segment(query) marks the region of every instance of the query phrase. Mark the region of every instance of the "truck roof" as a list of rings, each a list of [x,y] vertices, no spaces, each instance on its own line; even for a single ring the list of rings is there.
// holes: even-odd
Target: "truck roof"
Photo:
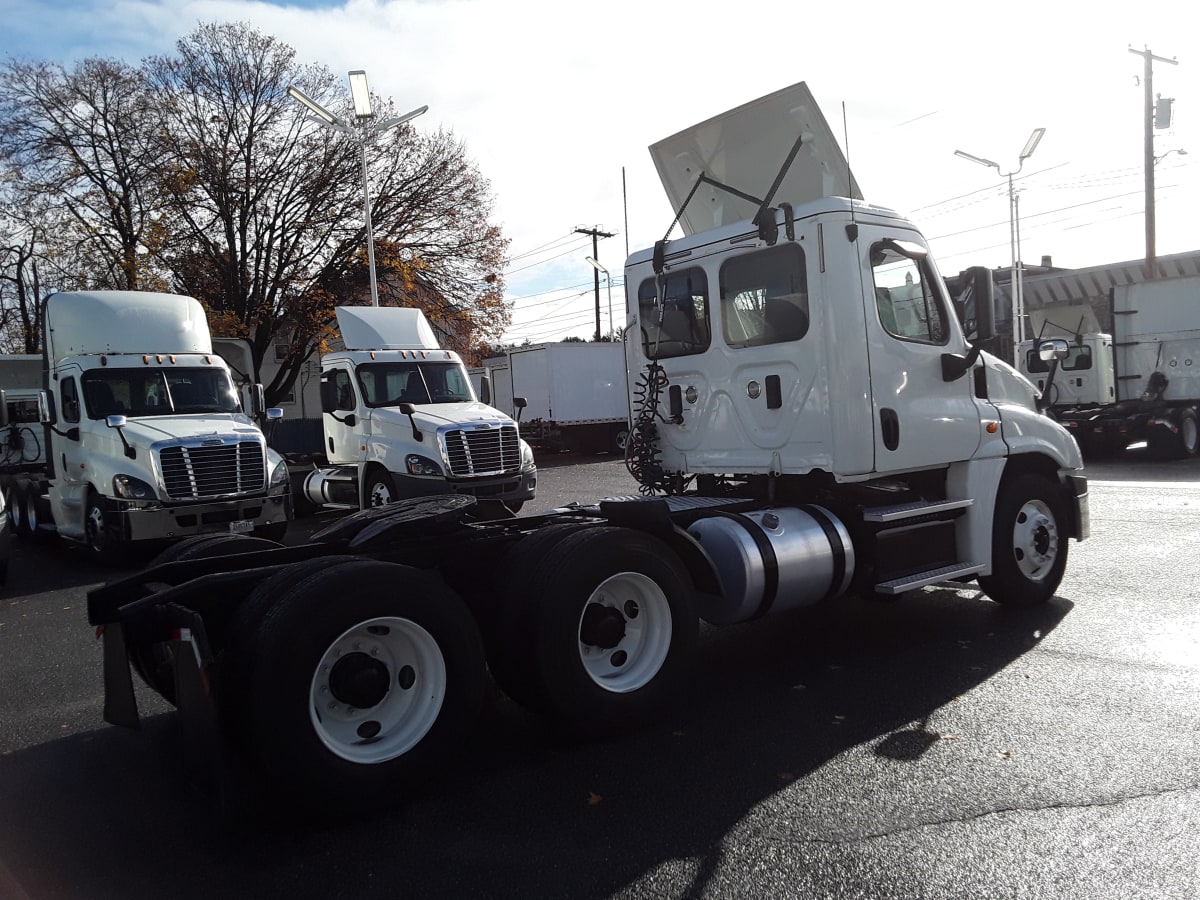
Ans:
[[[787,168],[771,202],[799,204],[824,197],[835,196],[863,199],[841,149],[806,84],[801,82],[723,113],[659,141],[649,148],[661,181],[676,213],[702,176],[706,177],[679,219],[686,236],[721,226],[753,218],[762,199],[766,197],[798,137],[801,142],[797,155]],[[750,196],[744,197],[714,185],[714,181]]]
[[[45,308],[46,338],[51,358],[56,361],[67,357],[98,354],[191,353],[212,354],[212,344],[205,311],[196,299],[181,295],[143,291],[76,291],[55,293],[47,299]]]
[[[338,307],[335,312],[346,350],[441,349],[432,328],[420,309],[392,307]]]

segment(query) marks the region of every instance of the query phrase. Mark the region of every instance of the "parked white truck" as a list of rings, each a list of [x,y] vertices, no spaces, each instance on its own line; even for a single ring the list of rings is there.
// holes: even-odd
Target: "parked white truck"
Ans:
[[[345,349],[322,357],[321,394],[324,430],[323,460],[303,476],[302,493],[312,504],[359,508],[375,507],[401,499],[435,494],[458,493],[500,501],[515,513],[535,495],[537,473],[531,448],[519,435],[516,421],[478,400],[459,354],[441,348],[431,327],[420,309],[387,307],[339,307],[336,314]]]
[[[104,629],[108,721],[135,725],[137,713],[127,659],[161,646],[175,659],[174,672],[153,679],[160,692],[176,699],[186,723],[233,722],[230,757],[245,761],[279,797],[311,810],[354,811],[396,801],[421,788],[476,721],[489,675],[513,698],[576,734],[605,735],[655,719],[690,680],[700,620],[726,625],[829,601],[849,592],[889,596],[947,582],[957,593],[972,580],[996,602],[1022,608],[1049,601],[1064,574],[1070,540],[1088,536],[1088,496],[1077,444],[1063,427],[1037,410],[1033,385],[1011,367],[979,349],[992,330],[990,272],[973,271],[973,299],[960,310],[975,338],[967,339],[923,235],[902,214],[860,201],[841,154],[805,86],[797,85],[663,141],[651,149],[687,234],[632,255],[626,264],[628,373],[634,424],[629,462],[644,495],[580,503],[530,517],[488,517],[465,495],[420,498],[348,515],[296,549],[231,536],[89,594],[89,620]],[[223,586],[219,607],[208,586],[215,575]]]
[[[203,308],[194,298],[150,292],[90,291],[56,293],[45,300],[42,387],[31,394],[28,388],[0,397],[0,428],[17,431],[25,457],[0,473],[10,517],[20,534],[54,533],[87,546],[96,557],[109,562],[132,544],[217,532],[282,538],[292,511],[286,466],[281,456],[268,448],[262,432],[242,410],[224,361],[214,354]],[[37,411],[36,431],[31,415],[10,424],[10,413],[32,405]],[[31,464],[28,446],[36,440],[42,452]]]
[[[1119,454],[1133,444],[1145,442],[1154,455],[1165,458],[1196,457],[1200,450],[1200,277],[1181,277],[1114,286],[1110,295],[1113,334],[1100,333],[1095,314],[1086,306],[1043,309],[1034,326],[1041,339],[1022,343],[1021,367],[1042,391],[1049,410],[1076,438],[1084,454],[1099,457]],[[1037,350],[1044,339],[1066,339],[1066,356],[1056,364],[1042,361]]]
[[[610,342],[560,342],[514,348],[501,357],[488,359],[470,373],[483,399],[510,413],[519,423],[521,435],[533,444],[551,450],[576,450],[586,452],[623,452],[629,432],[629,414],[623,345]],[[516,398],[524,399],[524,406],[516,406]]]

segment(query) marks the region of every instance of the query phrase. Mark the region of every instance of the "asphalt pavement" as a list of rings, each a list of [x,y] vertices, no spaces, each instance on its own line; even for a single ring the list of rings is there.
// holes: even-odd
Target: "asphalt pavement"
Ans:
[[[110,576],[58,542],[20,548],[0,604],[0,898],[630,897],[1196,898],[1200,891],[1200,461],[1164,464],[1135,459],[1091,467],[1092,537],[1074,545],[1060,593],[1044,608],[1023,613],[1000,608],[969,589],[930,588],[888,603],[851,598],[730,628],[704,628],[698,668],[688,691],[657,725],[629,737],[582,745],[566,739],[496,692],[451,774],[408,805],[371,818],[315,828],[263,811],[247,817],[192,782],[183,763],[178,720],[165,704],[143,691],[144,728],[138,733],[107,726],[101,719],[100,651],[83,609],[86,589]],[[618,460],[565,458],[541,461],[539,496],[522,514],[567,502],[634,491]]]

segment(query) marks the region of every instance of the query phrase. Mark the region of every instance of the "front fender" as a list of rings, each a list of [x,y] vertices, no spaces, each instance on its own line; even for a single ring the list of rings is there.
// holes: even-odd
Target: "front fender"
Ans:
[[[1017,404],[997,404],[996,408],[1000,414],[1002,434],[1010,455],[1039,453],[1053,460],[1061,469],[1083,469],[1083,460],[1077,443],[1068,430],[1056,421],[1042,414]]]

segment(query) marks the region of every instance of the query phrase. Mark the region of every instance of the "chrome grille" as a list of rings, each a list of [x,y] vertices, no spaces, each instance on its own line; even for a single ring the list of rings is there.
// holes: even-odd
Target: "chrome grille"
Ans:
[[[265,453],[262,443],[255,441],[243,441],[234,444],[180,445],[165,447],[159,450],[159,460],[168,497],[174,500],[203,499],[261,491],[265,488]]]
[[[498,474],[520,468],[520,443],[516,426],[493,428],[458,429],[442,432],[441,437],[452,476],[462,477]]]

